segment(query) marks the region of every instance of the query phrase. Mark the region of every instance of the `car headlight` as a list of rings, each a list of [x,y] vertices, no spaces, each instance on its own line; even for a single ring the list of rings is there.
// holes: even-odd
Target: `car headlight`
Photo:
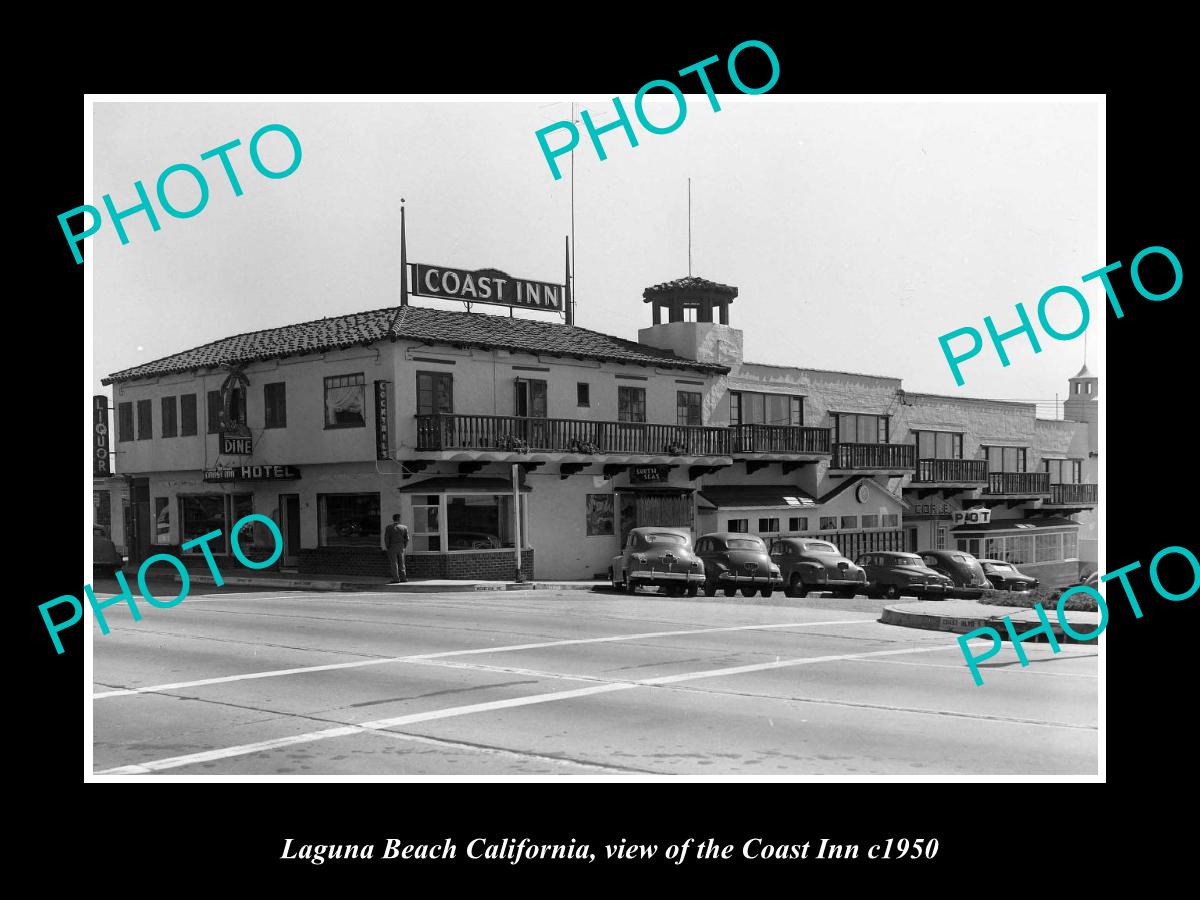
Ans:
[[[645,565],[648,561],[648,557],[644,554],[637,554],[634,558],[639,564]]]
[[[702,563],[698,560],[696,560],[691,563],[691,569],[702,569]]]
[[[777,565],[773,564],[770,567],[770,573],[774,575],[780,575],[780,569]]]

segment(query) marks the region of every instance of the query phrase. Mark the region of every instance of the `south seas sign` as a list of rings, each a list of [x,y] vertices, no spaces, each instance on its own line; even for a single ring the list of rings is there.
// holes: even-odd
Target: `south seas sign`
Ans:
[[[496,269],[484,269],[472,271],[436,265],[413,263],[411,284],[414,295],[472,303],[476,302],[514,307],[521,307],[552,311],[563,311],[564,285],[516,278]]]

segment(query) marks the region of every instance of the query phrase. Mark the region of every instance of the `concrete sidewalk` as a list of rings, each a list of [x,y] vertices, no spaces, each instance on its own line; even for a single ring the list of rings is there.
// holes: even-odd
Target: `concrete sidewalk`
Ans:
[[[963,634],[985,627],[993,627],[1005,640],[1009,637],[1003,619],[1008,616],[1019,635],[1041,624],[1035,609],[989,605],[967,600],[953,599],[944,601],[916,601],[885,606],[880,621],[886,624]],[[1100,612],[1066,611],[1066,621],[1074,631],[1087,634],[1094,631],[1099,624]],[[1077,640],[1063,632],[1054,608],[1043,607],[1056,639],[1064,643],[1097,644],[1099,639]],[[1040,635],[1030,640],[1045,643],[1045,638]]]
[[[362,591],[398,593],[541,590],[559,590],[588,591],[596,587],[606,587],[610,584],[606,580],[583,581],[553,581],[537,580],[521,583],[514,582],[437,579],[412,579],[402,584],[390,584],[372,576],[318,575],[295,575],[272,572],[255,573],[243,571],[237,574],[222,573],[223,585],[264,587],[313,591]],[[216,583],[214,577],[209,573],[189,572],[191,583],[211,585]],[[180,579],[176,573],[174,580],[179,583]]]

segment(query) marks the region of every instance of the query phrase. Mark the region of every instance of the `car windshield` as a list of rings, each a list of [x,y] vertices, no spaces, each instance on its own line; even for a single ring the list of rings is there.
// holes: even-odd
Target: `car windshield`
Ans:
[[[1010,565],[1003,563],[987,563],[987,568],[994,571],[1012,571],[1012,567]]]
[[[892,565],[908,567],[924,567],[925,563],[918,555],[897,555],[891,558]]]
[[[840,552],[836,546],[829,543],[816,541],[809,541],[804,544],[804,549],[809,552],[839,554]]]
[[[761,540],[750,538],[727,539],[727,545],[728,549],[764,550],[765,548]]]
[[[643,534],[643,539],[646,544],[661,544],[685,546],[689,541],[685,536],[673,533],[659,532]]]

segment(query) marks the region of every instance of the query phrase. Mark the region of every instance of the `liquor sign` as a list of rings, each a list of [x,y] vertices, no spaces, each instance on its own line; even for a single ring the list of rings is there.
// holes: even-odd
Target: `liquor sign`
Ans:
[[[241,434],[220,432],[220,454],[225,455],[252,455],[252,438]]]
[[[377,460],[385,460],[390,458],[389,445],[390,423],[388,412],[388,382],[384,380],[376,380],[374,384],[375,388],[376,414],[375,418],[376,430]]]
[[[203,481],[210,483],[223,483],[228,482],[251,481],[295,480],[301,477],[298,467],[289,465],[249,465],[237,467],[218,467],[204,470]]]
[[[990,523],[991,510],[983,507],[974,509],[957,511],[952,514],[952,518],[954,525],[972,524],[986,524]]]
[[[100,477],[107,477],[111,475],[110,462],[110,449],[107,397],[103,395],[93,395],[93,420],[94,438],[93,475]]]
[[[412,293],[417,296],[562,312],[565,291],[564,285],[515,278],[495,269],[484,269],[472,271],[428,264],[412,263]]]
[[[666,465],[659,466],[641,466],[635,467],[630,470],[630,479],[631,483],[666,483],[669,479],[669,472],[671,467]]]

